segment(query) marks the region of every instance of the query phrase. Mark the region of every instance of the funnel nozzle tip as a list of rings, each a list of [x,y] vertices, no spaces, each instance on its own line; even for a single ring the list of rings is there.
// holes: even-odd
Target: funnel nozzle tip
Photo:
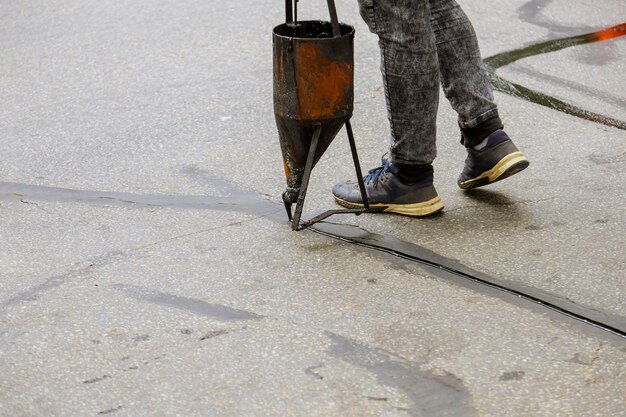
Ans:
[[[282,195],[283,202],[286,204],[293,204],[297,201],[299,193],[299,189],[288,187],[284,193]]]

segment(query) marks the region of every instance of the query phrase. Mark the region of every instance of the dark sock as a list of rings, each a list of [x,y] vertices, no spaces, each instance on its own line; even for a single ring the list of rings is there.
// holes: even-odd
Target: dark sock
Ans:
[[[497,115],[471,128],[467,128],[461,129],[462,135],[462,143],[467,147],[473,147],[479,144],[492,133],[499,129],[503,129],[503,125],[501,120]]]
[[[396,174],[404,183],[413,183],[418,182],[428,177],[433,175],[433,168],[431,164],[423,165],[399,164],[393,164],[398,169]]]

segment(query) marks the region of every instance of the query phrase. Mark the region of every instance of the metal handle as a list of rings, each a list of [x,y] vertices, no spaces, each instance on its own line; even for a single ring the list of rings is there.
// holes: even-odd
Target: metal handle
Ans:
[[[333,35],[333,37],[341,37],[341,29],[339,24],[335,2],[334,0],[327,0],[328,7],[330,16]],[[286,0],[285,4],[286,16],[286,24],[297,25],[298,18],[297,11],[297,4],[299,0]]]
[[[286,0],[286,4],[285,8],[286,12],[286,23],[289,24],[293,25],[297,25],[298,18],[297,11],[297,4],[299,0]]]
[[[333,34],[334,37],[338,37],[341,36],[341,32],[336,9],[334,0],[327,0],[330,15]]]
[[[293,6],[292,1],[294,0],[286,0],[286,4],[285,8],[286,12],[286,23],[290,23],[293,22]]]

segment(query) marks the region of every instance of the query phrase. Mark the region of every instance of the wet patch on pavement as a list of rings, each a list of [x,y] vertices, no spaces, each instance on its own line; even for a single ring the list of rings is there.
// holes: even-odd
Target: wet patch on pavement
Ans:
[[[149,302],[207,317],[224,322],[255,320],[261,320],[263,316],[243,310],[236,309],[226,306],[218,304],[212,304],[199,299],[180,296],[150,290],[145,288],[128,285],[117,284],[113,287],[127,296],[132,298]]]
[[[277,211],[276,206],[269,201],[262,198],[259,194],[248,192],[237,192],[238,188],[231,186],[232,192],[226,196],[162,195],[148,195],[120,192],[106,192],[70,189],[4,182],[0,182],[0,200],[18,200],[63,203],[76,203],[101,206],[118,206],[136,208],[163,208],[186,209],[208,209],[220,211],[236,211],[255,214]]]
[[[424,371],[420,369],[420,364],[408,361],[382,349],[370,347],[357,341],[339,335],[331,332],[325,332],[326,336],[331,340],[332,344],[327,352],[331,356],[357,367],[366,369],[374,374],[380,384],[399,390],[413,403],[409,408],[402,408],[412,416],[420,416],[441,417],[448,416],[460,417],[476,415],[470,392],[459,378],[448,372]],[[387,397],[369,397],[370,400],[387,401]]]
[[[4,308],[23,303],[24,302],[37,300],[44,293],[58,287],[75,278],[83,274],[88,272],[93,268],[101,267],[125,259],[128,255],[121,251],[111,251],[101,255],[87,259],[84,266],[75,265],[75,269],[70,270],[64,274],[57,275],[47,279],[42,283],[19,293],[2,302],[0,307]]]

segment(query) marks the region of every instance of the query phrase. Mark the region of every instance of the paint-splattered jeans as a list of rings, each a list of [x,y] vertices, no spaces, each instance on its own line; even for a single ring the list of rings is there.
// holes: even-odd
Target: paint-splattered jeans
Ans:
[[[392,162],[402,164],[430,164],[436,156],[436,124],[440,81],[447,98],[458,115],[464,145],[472,146],[501,126],[490,83],[483,64],[474,30],[469,20],[455,0],[358,0],[361,14],[372,32],[378,35],[381,54],[381,66],[391,129],[390,151]]]

